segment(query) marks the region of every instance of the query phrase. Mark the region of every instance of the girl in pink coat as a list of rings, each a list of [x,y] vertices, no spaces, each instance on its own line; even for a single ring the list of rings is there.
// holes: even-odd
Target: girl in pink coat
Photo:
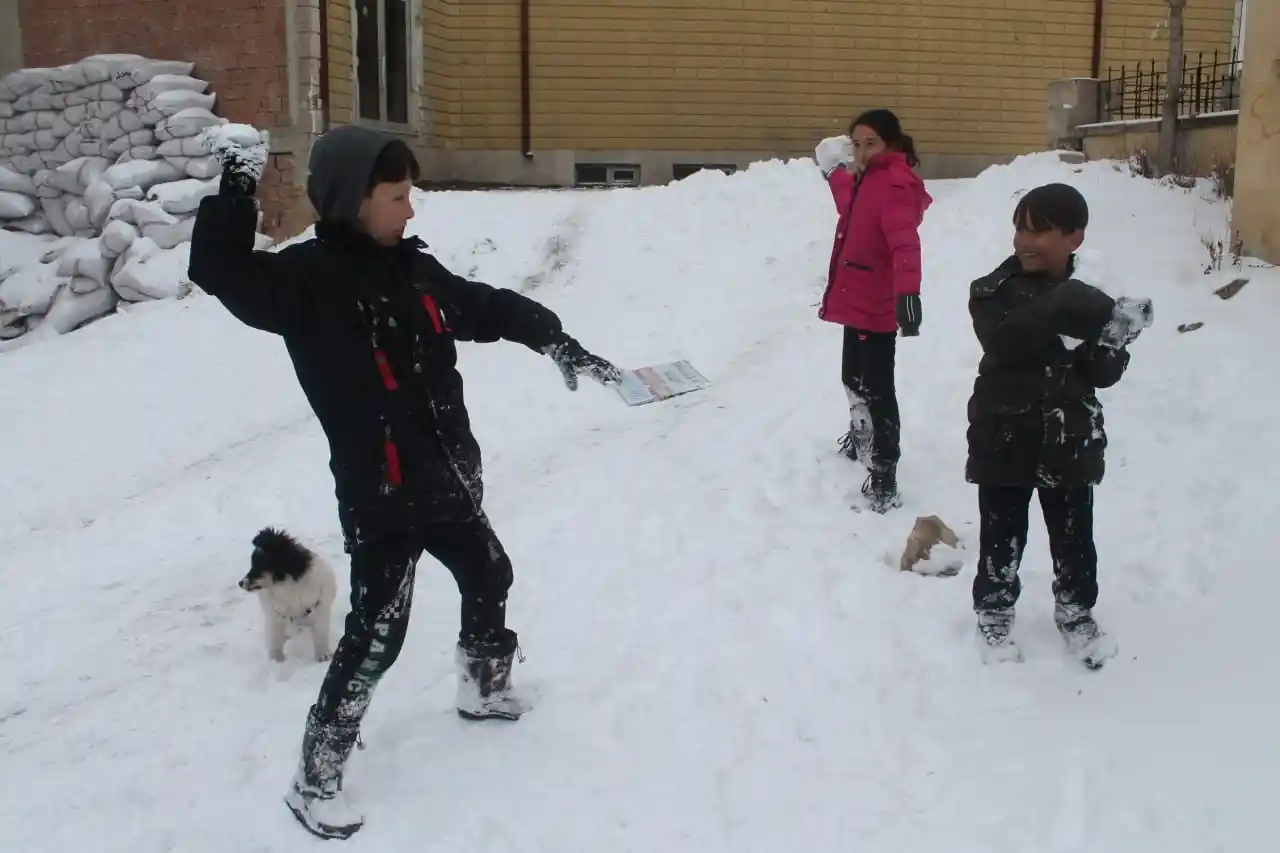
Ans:
[[[842,378],[850,405],[851,425],[840,446],[844,455],[864,462],[870,472],[862,490],[874,510],[882,513],[900,505],[896,475],[900,452],[900,418],[895,386],[896,339],[899,328],[904,336],[918,336],[922,317],[920,297],[921,252],[918,228],[932,200],[914,169],[919,163],[912,138],[903,132],[898,117],[888,109],[865,111],[851,123],[848,136],[827,138],[815,149],[815,157],[829,184],[839,216],[826,286],[818,317],[844,327]]]

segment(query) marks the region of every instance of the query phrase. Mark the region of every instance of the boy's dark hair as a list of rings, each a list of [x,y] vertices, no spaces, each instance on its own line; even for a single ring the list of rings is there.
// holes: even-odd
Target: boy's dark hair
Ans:
[[[871,129],[891,148],[901,152],[905,155],[908,165],[915,169],[920,162],[916,153],[913,138],[903,132],[899,118],[889,109],[873,109],[862,113],[849,124],[848,132],[851,136],[855,127],[864,126]]]
[[[407,180],[415,182],[420,178],[420,169],[417,159],[406,143],[398,139],[393,139],[384,146],[374,161],[365,190],[365,197],[370,196],[377,185],[385,183],[397,183]]]
[[[1013,216],[1014,227],[1029,226],[1032,231],[1057,230],[1065,234],[1082,231],[1088,226],[1089,212],[1087,202],[1081,193],[1073,187],[1062,183],[1051,183],[1034,188],[1023,195],[1016,206]]]

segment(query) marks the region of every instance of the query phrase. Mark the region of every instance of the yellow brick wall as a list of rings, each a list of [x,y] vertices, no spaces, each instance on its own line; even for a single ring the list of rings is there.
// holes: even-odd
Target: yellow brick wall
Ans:
[[[326,0],[327,14],[328,79],[330,106],[330,119],[335,124],[346,124],[354,121],[354,95],[355,89],[351,0]]]
[[[844,129],[851,116],[865,108],[887,106],[897,111],[923,151],[952,154],[1005,155],[1041,149],[1045,143],[1046,84],[1055,79],[1090,74],[1095,0],[776,0],[536,0],[532,5],[532,129],[534,150],[644,149],[806,152],[820,135]],[[519,0],[423,0],[428,140],[433,147],[468,150],[516,150],[520,145]],[[1102,69],[1163,56],[1167,42],[1162,0],[1105,0]],[[1187,0],[1187,49],[1229,49],[1234,0]]]
[[[467,5],[456,0],[423,0],[422,12],[423,24],[423,120],[428,147],[449,148],[457,137],[461,115],[458,97],[459,81],[456,59],[459,55],[454,40],[455,20],[459,7]]]
[[[1102,76],[1106,77],[1109,68],[1118,75],[1123,65],[1127,73],[1140,63],[1146,70],[1154,58],[1157,71],[1165,66],[1168,46],[1168,9],[1164,0],[1106,0],[1104,18]],[[1196,63],[1195,54],[1201,50],[1210,56],[1215,49],[1221,51],[1221,61],[1228,61],[1236,0],[1188,0],[1184,16],[1184,41],[1189,63]],[[1207,55],[1204,62],[1212,62],[1212,57]]]

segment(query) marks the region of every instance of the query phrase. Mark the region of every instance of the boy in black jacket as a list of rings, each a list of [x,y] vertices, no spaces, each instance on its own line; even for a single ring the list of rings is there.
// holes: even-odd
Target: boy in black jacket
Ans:
[[[518,636],[504,624],[507,593],[512,581],[512,565],[482,510],[481,454],[471,430],[456,362],[455,341],[515,341],[553,358],[571,391],[582,373],[606,385],[621,379],[615,367],[586,351],[563,331],[555,313],[516,292],[466,280],[447,271],[416,237],[404,237],[418,165],[405,143],[359,127],[341,127],[317,139],[311,153],[307,192],[319,216],[314,238],[275,252],[254,251],[256,205],[253,196],[266,160],[265,145],[221,136],[211,142],[223,165],[220,193],[201,201],[191,243],[189,278],[222,302],[242,323],[282,336],[301,386],[328,439],[341,523],[351,563],[351,606],[344,632],[306,723],[300,765],[285,801],[303,826],[320,837],[347,838],[364,824],[342,795],[342,773],[374,689],[400,652],[408,625],[416,563],[425,550],[452,572],[461,594],[461,624],[458,640],[458,714],[470,719],[517,719],[524,709],[509,685]]]
[[[1025,193],[1014,212],[1014,255],[971,286],[969,309],[983,353],[969,405],[967,480],[979,486],[980,556],[972,593],[985,660],[1021,660],[1021,653],[1010,637],[1020,586],[1018,570],[1027,536],[1030,498],[1038,490],[1054,567],[1055,621],[1071,652],[1093,669],[1117,651],[1114,642],[1099,629],[1091,611],[1097,599],[1097,557],[1093,536],[1093,488],[1104,479],[1106,438],[1096,389],[1109,387],[1121,380],[1130,359],[1126,347],[1151,320],[1150,301],[1116,299],[1071,277],[1088,220],[1088,206],[1078,191],[1064,184],[1049,184]],[[1078,339],[1070,348],[1063,337]]]

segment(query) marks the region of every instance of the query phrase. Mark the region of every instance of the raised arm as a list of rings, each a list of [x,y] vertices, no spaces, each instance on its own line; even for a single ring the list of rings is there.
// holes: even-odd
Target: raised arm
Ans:
[[[254,250],[257,211],[251,198],[213,194],[200,202],[191,240],[188,278],[218,300],[236,317],[253,328],[284,335],[302,326],[308,314],[308,290],[294,252],[287,249],[280,253]]]

